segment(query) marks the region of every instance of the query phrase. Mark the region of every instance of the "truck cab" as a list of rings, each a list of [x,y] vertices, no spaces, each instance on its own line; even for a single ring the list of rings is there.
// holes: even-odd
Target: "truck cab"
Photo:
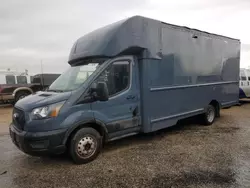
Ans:
[[[103,142],[138,133],[140,129],[139,124],[139,89],[138,66],[135,56],[121,56],[119,57],[102,60],[96,59],[91,59],[91,61],[79,61],[76,66],[72,66],[66,71],[48,88],[46,92],[39,92],[35,95],[28,96],[16,103],[13,113],[13,124],[10,128],[14,143],[25,152],[32,155],[47,153],[48,145],[51,153],[60,153],[66,150],[66,146],[72,149],[71,153],[75,162],[85,162],[91,160],[95,155],[95,150],[101,148]],[[86,130],[90,135],[82,138],[77,147],[79,151],[75,152],[75,141],[79,136],[78,130]],[[19,130],[26,135],[20,142],[17,130]],[[91,137],[91,134],[96,135],[95,139]]]

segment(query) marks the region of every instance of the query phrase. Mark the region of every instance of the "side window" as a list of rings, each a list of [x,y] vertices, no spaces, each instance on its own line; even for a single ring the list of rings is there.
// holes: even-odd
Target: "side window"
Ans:
[[[109,94],[109,96],[113,96],[124,91],[129,88],[130,80],[130,76],[131,72],[130,67],[130,62],[126,61],[117,61],[108,66],[101,74],[97,79],[97,83],[98,81],[102,81],[106,82],[108,88]]]
[[[241,80],[244,81],[246,81],[246,79],[247,81],[246,76],[241,76]]]
[[[27,77],[25,76],[19,76],[15,77],[17,78],[17,84],[27,84]]]
[[[32,78],[32,83],[34,83],[41,84],[42,82],[41,83],[41,78],[37,76]]]
[[[6,84],[16,84],[15,77],[16,76],[10,75],[6,75]]]

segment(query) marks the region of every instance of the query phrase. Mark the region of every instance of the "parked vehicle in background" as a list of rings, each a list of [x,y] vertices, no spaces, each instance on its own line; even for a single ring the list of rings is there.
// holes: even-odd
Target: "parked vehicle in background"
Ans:
[[[10,135],[14,144],[22,151],[31,155],[40,155],[48,153],[64,153],[67,149],[75,163],[86,163],[96,158],[105,142],[141,133],[146,133],[162,129],[176,124],[178,120],[200,114],[206,126],[213,124],[215,118],[220,116],[220,108],[238,104],[239,98],[239,75],[240,41],[235,39],[184,27],[174,25],[138,16],[114,23],[90,33],[77,40],[72,48],[68,63],[72,66],[58,78],[46,91],[31,95],[17,102],[13,111],[13,121],[10,126]],[[89,77],[87,72],[89,65],[95,63],[94,71]]]
[[[40,74],[32,76],[28,75],[26,71],[26,73],[13,71],[1,71],[0,74],[0,102],[3,103],[14,103],[23,98],[38,91],[44,90],[47,87],[57,78],[61,75],[59,74]]]
[[[245,98],[249,98],[250,96],[250,70],[248,69],[241,68],[240,71],[240,82],[239,86],[240,90],[239,93],[239,97],[240,99]]]
[[[44,89],[45,89],[53,83],[60,75],[61,74],[51,74],[46,73],[42,74],[37,74],[33,76],[32,75],[32,79],[31,83],[34,84],[38,84],[42,86],[44,91]]]
[[[13,70],[7,69],[9,70],[0,70],[0,84],[25,84],[29,83],[32,79],[32,76],[29,75],[27,70],[23,72]]]

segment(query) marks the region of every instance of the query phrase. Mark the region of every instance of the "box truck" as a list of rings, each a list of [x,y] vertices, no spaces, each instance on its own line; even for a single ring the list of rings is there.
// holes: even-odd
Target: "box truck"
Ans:
[[[204,124],[211,125],[220,114],[220,108],[237,104],[239,99],[239,76],[240,44],[239,40],[194,29],[168,24],[160,21],[138,16],[134,16],[99,29],[79,38],[72,47],[68,61],[70,68],[54,81],[47,91],[28,96],[16,103],[13,112],[13,121],[10,126],[10,135],[15,145],[24,152],[31,155],[41,155],[49,153],[61,153],[68,151],[75,163],[86,163],[96,158],[105,142],[141,133],[147,133],[159,130],[176,124],[178,120],[200,114],[203,118]],[[95,69],[89,76],[88,69],[91,64]]]

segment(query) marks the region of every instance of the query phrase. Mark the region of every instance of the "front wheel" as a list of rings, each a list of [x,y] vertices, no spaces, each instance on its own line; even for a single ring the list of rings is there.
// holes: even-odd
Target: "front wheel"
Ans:
[[[19,100],[23,99],[24,98],[30,94],[31,93],[29,93],[25,91],[20,91],[16,94],[15,99],[15,103]]]
[[[204,125],[209,125],[213,124],[213,123],[215,120],[216,114],[216,110],[214,106],[210,105],[208,105],[208,108],[207,106],[206,111],[203,115],[203,119]]]
[[[73,160],[76,164],[82,164],[87,163],[94,160],[97,157],[101,150],[102,142],[102,138],[99,133],[94,129],[89,127],[85,127],[77,131],[70,141],[70,146],[69,151],[71,156]]]

